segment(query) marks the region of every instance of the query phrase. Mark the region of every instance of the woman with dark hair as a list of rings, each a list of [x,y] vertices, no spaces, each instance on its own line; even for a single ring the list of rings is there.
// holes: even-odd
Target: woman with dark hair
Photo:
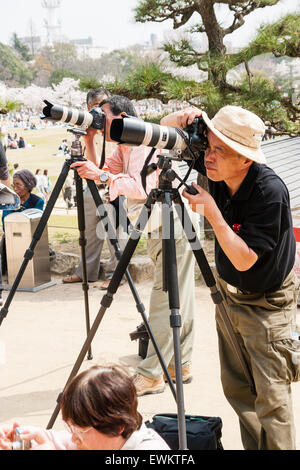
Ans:
[[[7,215],[17,212],[21,212],[27,209],[34,208],[38,209],[43,210],[44,204],[44,200],[31,192],[36,185],[36,179],[34,175],[28,169],[22,169],[14,172],[13,177],[13,183],[12,185],[14,190],[20,198],[20,208],[16,210],[2,210],[2,223],[3,231],[5,231],[5,227],[4,220]],[[3,235],[0,242],[0,267],[1,273],[0,277],[7,272],[7,260],[5,240],[5,234]]]
[[[7,215],[11,213],[24,211],[26,209],[34,208],[38,209],[43,210],[44,204],[43,199],[34,194],[31,193],[33,189],[36,185],[36,179],[32,172],[26,169],[21,170],[17,171],[13,174],[13,183],[12,185],[14,190],[18,195],[20,199],[21,204],[19,210],[4,210],[2,215],[3,229],[4,227],[4,219]]]
[[[27,426],[22,427],[21,439],[25,441],[32,440],[32,448],[40,450],[169,450],[168,445],[155,431],[146,427],[142,422],[142,417],[137,409],[138,401],[133,379],[124,369],[118,366],[110,366],[106,367],[94,366],[78,375],[68,384],[63,393],[61,404],[62,417],[67,427],[67,431],[55,431]],[[0,427],[0,448],[8,450],[11,448],[12,435],[18,424],[14,423],[13,425]]]

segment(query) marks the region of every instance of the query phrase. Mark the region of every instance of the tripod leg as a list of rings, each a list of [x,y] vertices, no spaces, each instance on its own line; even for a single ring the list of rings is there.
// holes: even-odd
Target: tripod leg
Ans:
[[[54,187],[48,202],[43,213],[34,233],[32,240],[29,247],[26,251],[24,255],[24,259],[22,263],[18,273],[15,279],[5,303],[3,307],[0,311],[0,326],[3,320],[7,315],[8,309],[24,273],[29,261],[32,259],[36,245],[40,239],[56,202],[57,198],[58,198],[69,171],[70,162],[66,161],[64,164],[61,172]]]
[[[3,234],[0,243],[0,303],[1,307],[3,303],[2,297],[3,287],[3,257],[5,257],[5,234]]]
[[[101,307],[89,331],[89,332],[71,372],[65,386],[66,387],[72,379],[72,378],[76,376],[80,368],[86,354],[90,347],[90,345],[96,333],[104,315],[106,310],[110,305],[112,301],[112,297],[106,294],[103,298],[101,302]],[[47,429],[51,429],[59,413],[60,409],[60,402],[62,394],[58,396],[56,408],[53,413],[47,426]]]
[[[89,288],[87,276],[86,256],[85,245],[86,247],[85,226],[84,206],[83,193],[83,187],[82,180],[78,174],[75,170],[75,183],[76,191],[77,211],[77,215],[79,234],[79,244],[81,248],[82,270],[82,287],[84,295],[85,312],[86,320],[86,326],[87,334],[89,333],[90,327],[89,302],[88,299],[88,290]],[[92,353],[91,347],[90,346],[88,353],[87,359],[90,360],[93,358]]]
[[[128,265],[142,234],[144,228],[151,214],[152,204],[153,203],[151,192],[144,206],[134,229],[127,243],[123,255],[120,249],[115,235],[113,236],[114,231],[111,225],[108,216],[107,218],[108,232],[112,237],[111,241],[115,241],[114,245],[119,262],[108,287],[107,293],[102,297],[100,309],[92,325],[88,335],[70,374],[65,386],[75,377],[79,370],[90,345],[99,327],[107,308],[112,304],[113,296],[117,290],[124,274],[125,274],[132,292],[135,299],[138,310],[141,314],[147,331],[165,374],[170,385],[171,390],[176,400],[176,392],[165,363],[162,357],[158,346],[147,319],[144,307],[139,298],[128,269]],[[92,181],[87,180],[88,185],[95,201],[97,208],[102,208],[103,204],[96,187]],[[60,411],[60,407],[61,393],[57,400],[57,404],[48,424],[46,429],[51,429]],[[105,218],[105,210],[99,212],[101,218]]]
[[[222,296],[217,287],[215,279],[195,230],[182,200],[179,194],[176,203],[176,208],[184,230],[189,241],[193,252],[206,284],[210,288],[212,300],[218,309],[224,322],[232,344],[233,349],[238,357],[241,366],[249,384],[252,393],[256,395],[255,383],[250,369],[246,361],[243,353],[237,339],[230,320],[227,313]]]
[[[167,191],[164,195],[165,200],[163,204],[163,234],[165,253],[165,267],[167,271],[167,285],[169,300],[169,305],[171,313],[170,318],[170,325],[173,331],[174,355],[175,363],[176,385],[178,420],[179,449],[187,449],[186,427],[183,388],[181,361],[180,338],[181,317],[179,311],[180,307],[178,277],[177,268],[176,251],[174,227],[174,218],[171,195]]]
[[[108,291],[112,296],[116,293],[124,273],[127,279],[130,288],[136,303],[137,310],[141,315],[148,334],[154,348],[171,389],[173,395],[176,401],[176,393],[174,385],[171,379],[167,368],[161,354],[155,338],[151,329],[145,312],[145,308],[140,299],[128,270],[128,266],[139,241],[145,226],[150,217],[152,208],[155,201],[155,192],[151,192],[145,204],[134,229],[126,245],[123,255],[120,249],[115,230],[105,210],[105,207],[94,182],[90,180],[86,180],[95,203],[100,218],[108,235],[108,237],[115,251],[116,257],[119,261],[118,265],[108,287]]]

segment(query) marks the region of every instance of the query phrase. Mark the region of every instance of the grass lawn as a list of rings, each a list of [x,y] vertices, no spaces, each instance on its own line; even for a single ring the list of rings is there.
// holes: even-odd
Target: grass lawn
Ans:
[[[27,168],[34,173],[38,169],[43,170],[47,168],[52,184],[55,184],[57,178],[61,171],[65,160],[65,156],[56,156],[59,146],[64,138],[68,140],[69,149],[74,138],[74,135],[67,131],[67,127],[54,126],[49,128],[33,130],[26,130],[19,128],[10,129],[10,133],[12,136],[16,132],[18,137],[23,136],[27,144],[31,144],[32,147],[27,147],[23,149],[7,149],[7,158],[10,166],[12,169],[14,163],[19,163],[19,169]],[[106,148],[107,153],[111,152],[116,145],[108,142]]]
[[[18,137],[23,136],[27,144],[31,144],[33,146],[17,150],[7,149],[6,155],[11,168],[15,162],[19,164],[19,169],[27,168],[28,169],[35,173],[36,169],[47,169],[52,182],[55,183],[56,179],[60,172],[64,161],[64,157],[55,157],[59,146],[64,137],[71,141],[71,135],[68,133],[66,128],[62,128],[54,125],[53,128],[34,130],[24,130],[17,128],[11,130],[11,134],[17,133]]]

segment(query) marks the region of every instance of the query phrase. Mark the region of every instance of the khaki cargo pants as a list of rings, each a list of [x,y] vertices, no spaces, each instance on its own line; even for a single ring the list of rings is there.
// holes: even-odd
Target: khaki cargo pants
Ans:
[[[217,283],[225,301],[225,306],[240,344],[246,357],[254,379],[257,396],[253,395],[248,385],[240,365],[233,350],[225,327],[217,307],[216,315],[222,383],[225,396],[238,415],[240,424],[242,442],[245,450],[290,450],[295,449],[295,433],[290,382],[300,380],[300,342],[291,338],[291,334],[295,328],[295,316],[299,283],[293,270],[285,280],[280,289],[275,292],[264,294],[244,294],[240,291],[232,294],[230,287],[222,279],[218,278]]]

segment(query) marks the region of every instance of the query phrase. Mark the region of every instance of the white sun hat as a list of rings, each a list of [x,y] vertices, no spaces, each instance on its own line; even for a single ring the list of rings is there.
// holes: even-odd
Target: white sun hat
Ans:
[[[264,154],[261,149],[261,144],[262,138],[265,132],[265,126],[262,120],[255,114],[243,108],[236,106],[227,105],[219,110],[211,121],[203,110],[202,114],[203,120],[211,131],[228,146],[243,156],[252,160],[260,164],[266,163],[266,159]]]

